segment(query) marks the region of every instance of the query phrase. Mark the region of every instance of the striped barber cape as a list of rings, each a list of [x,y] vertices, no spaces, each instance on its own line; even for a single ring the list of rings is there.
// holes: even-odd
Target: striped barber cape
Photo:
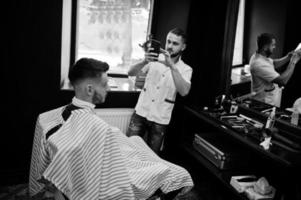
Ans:
[[[41,114],[37,119],[32,154],[29,182],[29,191],[32,196],[36,194],[44,188],[44,184],[40,180],[45,179],[52,183],[57,189],[63,193],[71,200],[97,200],[102,199],[109,200],[126,199],[124,200],[139,199],[147,199],[159,188],[166,193],[185,187],[194,186],[191,177],[185,169],[159,158],[145,143],[140,137],[136,136],[128,138],[117,128],[110,126],[95,114],[92,108],[85,108],[74,110],[68,119],[65,122],[62,117],[63,107]],[[62,124],[57,131],[46,139],[46,133],[58,124]]]

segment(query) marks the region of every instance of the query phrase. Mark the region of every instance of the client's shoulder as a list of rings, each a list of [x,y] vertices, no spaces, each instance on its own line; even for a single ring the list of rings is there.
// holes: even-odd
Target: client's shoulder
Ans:
[[[65,106],[61,106],[61,107],[53,109],[53,110],[46,111],[42,113],[39,114],[38,119],[41,121],[52,121],[52,120],[57,118],[60,117],[62,110]]]

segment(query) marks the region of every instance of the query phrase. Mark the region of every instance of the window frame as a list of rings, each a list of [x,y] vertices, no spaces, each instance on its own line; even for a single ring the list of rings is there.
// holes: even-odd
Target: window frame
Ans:
[[[239,10],[237,20],[236,30],[235,35],[235,42],[233,52],[232,64],[232,68],[240,67],[245,65],[244,54],[244,42],[245,26],[245,22],[246,4],[246,0],[240,0],[239,5]],[[241,33],[239,36],[240,36],[239,41],[241,45],[239,49],[239,54],[241,54],[241,58],[240,63],[234,63],[235,58],[234,60],[235,55],[237,52],[236,48],[235,48],[238,41],[238,35],[237,34],[239,30]],[[241,13],[242,12],[244,13]],[[242,23],[239,23],[240,22]]]

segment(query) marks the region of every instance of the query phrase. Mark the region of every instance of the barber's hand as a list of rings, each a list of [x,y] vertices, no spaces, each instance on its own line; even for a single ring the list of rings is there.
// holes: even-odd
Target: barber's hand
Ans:
[[[297,50],[299,51],[295,51],[292,56],[290,60],[290,62],[294,63],[295,64],[300,60],[301,56],[301,51]]]
[[[151,52],[149,51],[153,50],[153,48],[149,48],[145,53],[145,60],[148,62],[154,62],[158,61],[158,58],[159,54],[157,53]]]
[[[298,54],[299,57],[301,57],[301,49],[296,50],[298,51],[294,51],[294,53]]]
[[[171,61],[171,56],[169,52],[161,48],[160,47],[160,52],[164,55],[165,59],[163,60],[161,60],[157,61],[165,65],[170,68],[173,68],[174,66],[174,64],[172,60]]]
[[[145,62],[153,62],[158,61],[158,54],[150,51],[154,50],[155,49],[150,46],[150,42],[148,41],[145,42],[143,44],[139,44],[140,47],[144,50],[145,54],[144,58]]]

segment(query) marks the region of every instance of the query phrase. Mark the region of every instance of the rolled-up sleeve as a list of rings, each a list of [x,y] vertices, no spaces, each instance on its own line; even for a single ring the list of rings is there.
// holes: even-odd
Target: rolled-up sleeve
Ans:
[[[255,76],[259,77],[268,82],[272,82],[273,80],[279,76],[279,73],[275,71],[276,70],[272,67],[267,65],[254,65],[254,66],[251,70],[251,71]]]

